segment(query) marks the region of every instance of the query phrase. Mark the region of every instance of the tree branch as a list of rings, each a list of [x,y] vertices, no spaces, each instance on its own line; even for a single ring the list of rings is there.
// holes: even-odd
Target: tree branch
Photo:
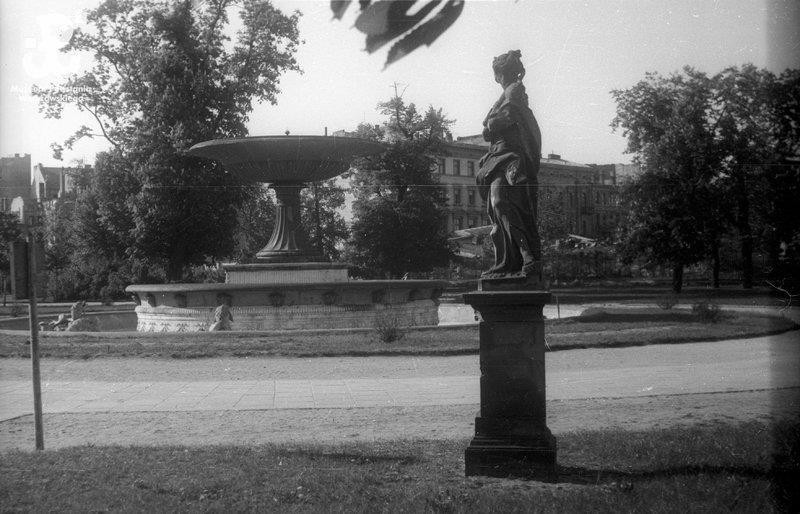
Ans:
[[[120,145],[109,136],[102,121],[96,113],[96,111],[90,108],[82,102],[78,102],[78,106],[84,109],[90,113],[94,117],[98,124],[101,130],[103,137],[112,144],[115,148],[119,149]]]

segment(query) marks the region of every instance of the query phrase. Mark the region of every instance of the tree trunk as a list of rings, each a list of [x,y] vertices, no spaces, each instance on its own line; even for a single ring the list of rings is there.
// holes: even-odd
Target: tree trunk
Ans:
[[[314,201],[314,220],[316,229],[315,238],[315,244],[319,255],[323,255],[322,227],[321,214],[321,209],[319,195],[316,182],[312,186]]]
[[[753,261],[752,257],[753,249],[753,240],[751,232],[749,210],[749,201],[746,180],[744,176],[745,170],[740,170],[736,183],[737,209],[737,227],[740,239],[740,246],[742,261],[742,287],[750,290],[753,286]]]
[[[672,281],[672,286],[673,292],[677,294],[681,293],[683,280],[683,264],[677,264],[673,266]]]
[[[712,264],[712,287],[717,290],[720,286],[720,242],[715,240],[712,244],[711,250]]]
[[[183,266],[182,262],[176,259],[170,259],[167,266],[167,282],[178,282],[182,278],[183,272]]]
[[[753,260],[752,256],[753,250],[753,243],[752,236],[749,232],[749,223],[746,228],[747,232],[741,236],[742,275],[742,287],[745,289],[751,289],[753,286],[753,278],[754,274],[753,269]]]

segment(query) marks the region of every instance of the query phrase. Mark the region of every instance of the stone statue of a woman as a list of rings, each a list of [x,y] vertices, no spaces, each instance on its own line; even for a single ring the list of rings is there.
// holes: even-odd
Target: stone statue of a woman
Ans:
[[[481,158],[477,181],[482,199],[487,202],[488,212],[493,226],[491,236],[495,251],[495,264],[483,274],[483,278],[526,277],[530,280],[540,280],[541,270],[541,246],[537,226],[537,178],[541,154],[541,133],[537,122],[528,104],[528,99],[522,80],[525,74],[520,50],[514,50],[495,58],[493,62],[495,81],[503,87],[503,93],[490,110],[483,123],[483,138],[491,144],[489,152]]]

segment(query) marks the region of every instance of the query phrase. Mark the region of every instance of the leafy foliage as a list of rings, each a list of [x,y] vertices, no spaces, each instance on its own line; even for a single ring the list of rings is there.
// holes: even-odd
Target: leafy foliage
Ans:
[[[632,214],[626,225],[625,250],[628,261],[639,255],[652,262],[672,265],[676,271],[709,255],[718,263],[720,242],[726,233],[735,229],[740,242],[744,287],[751,287],[753,282],[752,256],[756,232],[768,233],[772,240],[762,239],[776,256],[778,247],[790,240],[800,225],[787,211],[787,204],[777,189],[790,186],[792,171],[783,180],[775,177],[777,170],[791,170],[786,161],[798,157],[800,139],[795,115],[798,110],[798,70],[788,70],[779,76],[748,64],[740,69],[733,66],[711,77],[688,67],[681,73],[665,77],[651,72],[632,88],[611,92],[617,103],[617,115],[611,124],[628,138],[628,150],[642,164],[644,172],[628,187],[625,195]]]
[[[460,17],[465,4],[464,0],[447,0],[440,10],[426,21],[424,20],[440,5],[440,0],[429,1],[410,15],[409,11],[417,0],[381,0],[374,2],[370,0],[360,0],[361,11],[355,23],[355,28],[366,35],[366,50],[371,54],[396,38],[400,38],[388,51],[385,66],[389,66],[423,45],[430,46]],[[341,19],[351,0],[331,0],[331,9],[335,19]]]
[[[97,221],[89,223],[97,251],[111,259],[131,258],[165,268],[170,279],[179,279],[185,266],[232,253],[236,242],[234,236],[239,207],[259,190],[241,183],[216,164],[188,156],[186,152],[193,144],[207,139],[246,136],[245,124],[255,101],[275,102],[280,73],[298,68],[293,56],[298,42],[298,12],[287,17],[266,1],[214,0],[193,5],[191,1],[108,0],[86,14],[90,30],[77,29],[63,51],[90,52],[95,58],[95,67],[79,76],[70,76],[62,86],[80,92],[75,103],[80,111],[90,114],[99,129],[99,134],[84,126],[63,144],[68,148],[79,138],[101,136],[111,144],[111,150],[98,158],[92,184],[84,200],[98,211]],[[47,117],[60,118],[65,103],[50,90],[39,90],[40,109]],[[228,7],[238,4],[241,25],[232,44],[224,30],[229,23]]]
[[[400,277],[409,272],[425,272],[446,265],[451,254],[447,239],[444,209],[445,198],[434,172],[435,162],[432,156],[441,151],[441,143],[451,123],[440,111],[430,107],[424,114],[420,114],[413,103],[406,105],[400,96],[396,96],[389,101],[379,105],[380,112],[389,117],[382,127],[360,126],[357,134],[388,142],[389,149],[379,156],[357,161],[352,179],[356,199],[353,204],[354,220],[351,230],[347,259],[356,266],[356,272],[365,277]]]
[[[4,211],[0,213],[0,274],[9,275],[10,271],[10,244],[22,236],[18,216],[12,213]]]
[[[645,171],[627,186],[624,194],[630,211],[623,247],[623,255],[627,262],[642,254],[649,263],[667,264],[679,269],[697,262],[706,255],[707,232],[702,229],[707,214],[720,206],[712,202],[711,181],[719,161],[713,135],[707,123],[707,113],[713,102],[708,80],[687,67],[687,77],[675,75],[667,79],[652,73],[630,90],[613,92],[618,104],[618,113],[612,125],[622,127],[628,138],[628,151],[635,153]],[[679,283],[674,285],[676,292],[681,291]]]
[[[326,258],[334,261],[339,260],[342,244],[349,236],[349,230],[346,222],[341,213],[345,203],[345,190],[334,178],[320,183],[313,183],[301,191],[301,224],[308,229],[308,246]]]
[[[543,247],[550,245],[566,236],[569,232],[570,225],[569,218],[566,212],[565,205],[566,196],[569,194],[567,190],[557,187],[543,187],[540,185],[538,189],[538,228]]]
[[[246,262],[268,243],[274,226],[275,216],[275,205],[274,194],[265,186],[261,186],[254,195],[247,199],[237,211],[237,226],[234,236],[234,247],[232,258],[237,262]]]
[[[391,343],[399,340],[403,338],[405,334],[402,328],[399,320],[397,314],[390,311],[386,311],[376,316],[374,326],[376,334],[379,340],[384,343]]]

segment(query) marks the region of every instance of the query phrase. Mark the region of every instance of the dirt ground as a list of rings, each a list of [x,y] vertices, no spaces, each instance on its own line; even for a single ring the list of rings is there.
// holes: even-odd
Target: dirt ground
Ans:
[[[251,411],[144,412],[71,414],[48,414],[43,417],[45,448],[50,449],[79,445],[184,445],[188,446],[211,445],[291,444],[296,443],[333,444],[401,439],[467,439],[473,435],[477,405],[342,409],[310,409]],[[774,390],[604,399],[548,401],[548,425],[555,435],[571,431],[612,429],[633,430],[691,425],[695,426],[752,421],[768,422],[786,418],[798,420],[800,413],[800,388]],[[23,416],[0,423],[0,451],[15,449],[33,450],[33,416]]]

